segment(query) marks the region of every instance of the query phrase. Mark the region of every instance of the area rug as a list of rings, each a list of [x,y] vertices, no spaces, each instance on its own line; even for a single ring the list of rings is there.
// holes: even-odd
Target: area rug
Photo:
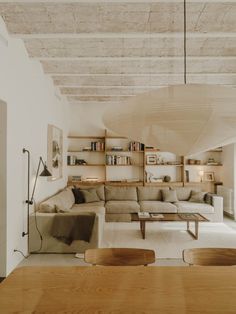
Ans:
[[[182,251],[187,248],[202,247],[227,247],[236,248],[236,230],[223,223],[209,223],[211,222],[200,223],[199,228],[199,240],[194,240],[186,231],[186,223],[182,222],[155,222],[146,224],[146,239],[142,239],[138,222],[126,223],[115,222],[115,223],[110,222],[105,224],[103,243],[103,247],[122,247],[145,248],[155,250],[156,256],[159,258],[182,258]]]

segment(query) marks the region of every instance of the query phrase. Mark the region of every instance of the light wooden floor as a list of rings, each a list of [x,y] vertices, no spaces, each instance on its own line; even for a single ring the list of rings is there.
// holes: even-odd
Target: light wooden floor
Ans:
[[[33,254],[28,257],[28,258],[23,260],[18,266],[73,266],[89,266],[83,260],[83,258],[76,258],[74,254]],[[186,264],[181,260],[183,259],[157,259],[154,265],[155,266],[186,266]],[[233,220],[227,217],[224,218],[224,223],[231,227],[231,228],[236,229],[236,221]]]

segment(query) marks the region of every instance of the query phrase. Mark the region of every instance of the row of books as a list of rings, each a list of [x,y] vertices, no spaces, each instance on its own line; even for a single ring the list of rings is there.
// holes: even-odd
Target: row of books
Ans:
[[[96,142],[91,142],[91,150],[94,151],[104,151],[105,145],[105,143],[100,141],[94,141]]]
[[[139,142],[137,142],[133,141],[129,143],[129,150],[132,151],[144,151],[144,144],[143,144]]]
[[[109,165],[131,165],[131,158],[130,156],[114,155],[106,155],[106,164]]]

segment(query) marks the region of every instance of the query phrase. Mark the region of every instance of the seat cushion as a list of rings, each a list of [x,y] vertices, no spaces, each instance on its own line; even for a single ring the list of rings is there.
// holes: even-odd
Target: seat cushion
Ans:
[[[137,192],[136,187],[125,187],[109,186],[105,186],[105,193],[106,201],[118,200],[121,201],[137,201]]]
[[[92,212],[105,214],[105,209],[103,200],[98,202],[90,203],[74,204],[70,210],[72,212]]]
[[[179,213],[192,213],[209,214],[213,214],[214,212],[214,207],[208,204],[204,203],[197,203],[185,201],[181,201],[173,204],[177,207]]]
[[[148,187],[141,186],[137,187],[138,196],[138,200],[141,201],[161,201],[162,199],[162,195],[161,190],[160,188],[156,187]],[[162,189],[169,190],[169,187],[163,187]]]
[[[122,214],[123,213],[136,213],[140,211],[140,205],[135,201],[108,201],[105,206],[106,208],[106,212],[109,213],[114,213],[112,214],[118,213]]]
[[[175,213],[177,212],[177,208],[174,204],[166,202],[156,201],[141,201],[140,203],[140,207],[141,211],[153,212],[158,213]]]

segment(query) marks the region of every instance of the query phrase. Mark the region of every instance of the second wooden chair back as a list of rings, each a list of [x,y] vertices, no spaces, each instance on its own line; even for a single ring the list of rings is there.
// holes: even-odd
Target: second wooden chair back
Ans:
[[[229,266],[236,265],[236,249],[230,248],[196,248],[192,249],[187,249],[183,251],[183,260],[190,265],[203,266]]]
[[[130,266],[147,265],[155,262],[155,251],[147,249],[123,248],[101,248],[99,249],[89,249],[85,251],[85,262],[95,265],[112,266]]]

